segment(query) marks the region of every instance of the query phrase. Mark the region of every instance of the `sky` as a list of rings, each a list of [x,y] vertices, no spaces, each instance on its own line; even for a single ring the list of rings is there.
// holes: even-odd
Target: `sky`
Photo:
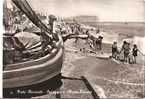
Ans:
[[[50,14],[54,14],[58,16],[65,17],[67,17],[79,15],[89,15],[98,16],[99,20],[102,21],[136,21],[140,22],[144,21],[145,23],[145,0],[27,0],[31,5],[34,10],[38,12]],[[11,0],[7,0],[9,1]]]

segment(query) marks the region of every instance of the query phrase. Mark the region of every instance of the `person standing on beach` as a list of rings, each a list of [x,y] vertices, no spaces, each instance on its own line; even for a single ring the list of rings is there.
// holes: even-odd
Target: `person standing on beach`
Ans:
[[[124,57],[123,61],[128,62],[129,58],[130,48],[130,44],[125,41],[124,40],[122,48],[120,52],[120,54],[123,50],[124,56]]]
[[[112,46],[112,58],[113,58],[117,59],[117,55],[118,51],[117,42],[114,42]]]
[[[130,61],[129,60],[130,46],[130,45],[131,44],[127,43],[124,50],[124,54],[125,58],[124,56],[125,62],[126,62]]]
[[[99,36],[96,41],[96,44],[98,47],[97,46],[98,50],[102,50],[102,41],[103,37],[101,36]]]
[[[132,51],[133,59],[133,63],[136,63],[136,58],[138,55],[138,49],[136,44],[134,44],[133,47]]]

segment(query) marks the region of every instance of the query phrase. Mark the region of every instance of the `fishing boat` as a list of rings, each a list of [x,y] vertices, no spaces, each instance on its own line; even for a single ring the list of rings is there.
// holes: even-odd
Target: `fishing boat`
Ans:
[[[10,64],[5,67],[9,67],[3,71],[3,87],[5,88],[18,87],[22,86],[26,86],[42,82],[43,81],[47,80],[59,74],[60,74],[62,66],[63,60],[63,48],[61,47],[57,49],[53,49],[51,54],[48,54],[43,57],[39,58],[41,59],[37,59],[30,61],[22,62],[20,63]],[[62,43],[61,38],[59,41],[60,46]]]
[[[4,64],[3,77],[3,88],[11,88],[25,86],[36,84],[52,78],[60,74],[63,62],[63,57],[64,53],[63,42],[62,36],[58,34],[56,34],[57,40],[55,41],[56,47],[53,47],[50,52],[46,54],[41,57],[34,59],[27,60],[14,63]],[[50,37],[52,33],[51,32],[47,27],[46,25],[42,23],[40,19],[38,18],[36,14],[32,9],[28,2],[25,0],[12,0],[15,5],[31,20],[34,24],[42,30],[46,32],[47,32],[47,36],[53,39],[53,37]],[[13,53],[13,50],[3,49],[5,54],[10,52]],[[3,38],[7,40],[10,37],[5,35]],[[28,52],[28,50],[24,50],[23,52]],[[41,36],[41,33],[40,34]]]
[[[64,54],[64,44],[63,44],[67,39],[76,38],[84,39],[88,38],[88,35],[77,35],[72,33],[68,34],[62,35],[59,33],[53,33],[53,23],[55,19],[56,18],[52,15],[48,16],[50,17],[49,23],[51,28],[48,28],[46,24],[45,25],[33,10],[29,4],[26,0],[12,0],[13,2],[19,9],[21,11],[28,17],[30,21],[42,31],[35,33],[35,36],[31,33],[27,33],[23,32],[22,33],[24,33],[22,37],[21,37],[21,33],[16,34],[14,35],[5,35],[3,36],[4,40],[3,45],[7,46],[5,50],[5,46],[3,49],[3,56],[6,56],[3,61],[5,61],[8,59],[6,58],[13,59],[13,53],[15,52],[14,48],[9,48],[13,46],[11,46],[12,41],[14,40],[15,42],[19,41],[15,38],[19,37],[22,38],[21,40],[25,40],[24,41],[29,38],[28,43],[25,44],[25,46],[28,46],[29,42],[29,41],[33,41],[32,39],[35,37],[36,38],[40,38],[38,37],[39,35],[42,39],[42,41],[35,43],[35,44],[32,49],[32,47],[21,51],[23,53],[27,55],[27,53],[31,54],[28,56],[31,56],[21,60],[20,61],[20,58],[18,62],[9,61],[9,63],[8,64],[4,64],[3,77],[3,88],[11,88],[27,86],[40,83],[42,82],[50,79],[57,76],[58,75],[60,75],[62,67]],[[34,55],[33,54],[37,56],[38,57],[32,58],[30,57]],[[9,54],[7,53],[12,53],[8,56],[4,54]],[[32,37],[33,37],[31,40],[30,35],[33,35]],[[22,45],[20,43],[20,45],[16,44],[18,46]],[[44,46],[45,48],[45,49],[43,48]],[[38,55],[39,53],[40,55],[40,56]]]

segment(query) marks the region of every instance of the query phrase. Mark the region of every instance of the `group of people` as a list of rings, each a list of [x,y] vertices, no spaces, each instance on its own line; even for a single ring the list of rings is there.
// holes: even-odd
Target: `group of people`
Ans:
[[[102,43],[103,37],[101,36],[99,36],[96,38],[90,35],[89,36],[89,40],[88,45],[89,43],[90,48],[97,50],[102,50]]]
[[[89,37],[86,39],[86,43],[90,45],[88,46],[93,49],[101,50],[102,48],[102,43],[103,37],[102,36],[98,36],[97,38],[92,36],[92,34],[91,36],[89,32],[91,31],[88,29],[86,29],[82,28],[80,24],[72,24],[71,23],[70,28],[72,32],[70,33],[73,33],[77,35],[81,34],[86,35]],[[75,38],[75,41],[73,42],[77,43],[78,42],[78,38]],[[98,29],[97,28],[96,33],[99,33],[101,31]]]
[[[127,62],[132,64],[136,64],[136,61],[138,54],[139,51],[141,53],[138,48],[136,44],[135,43],[131,49],[131,44],[129,42],[125,41],[124,40],[122,47],[120,48],[118,47],[117,42],[113,42],[112,47],[112,55],[111,57],[117,60],[124,61],[122,62]],[[86,29],[85,33],[84,30],[82,30],[79,24],[77,24],[73,25],[75,24],[71,25],[70,27],[72,31],[72,33],[79,34],[77,35],[82,34],[88,35],[88,39],[86,39],[86,43],[89,44],[90,48],[97,50],[102,50],[102,44],[103,36],[93,37],[93,35],[90,35],[89,31],[90,33],[90,31]],[[78,42],[78,38],[76,38],[75,41],[76,44]],[[100,31],[99,28],[96,32],[97,33],[101,32]]]
[[[97,37],[95,41],[96,45],[96,49],[98,50],[102,50],[102,42],[103,38],[104,37],[100,36],[98,38]]]
[[[121,61],[126,62],[133,64],[136,64],[136,61],[138,54],[139,51],[141,53],[138,48],[136,44],[135,43],[131,49],[131,44],[126,41],[124,41],[122,47],[120,48],[117,46],[117,42],[113,42],[112,47],[112,55],[111,57]],[[82,33],[88,35],[88,38],[86,42],[89,44],[90,48],[100,50],[102,50],[102,43],[103,37],[101,36],[99,36],[96,38],[89,34],[89,30],[85,30],[87,31],[84,33]],[[71,28],[73,32],[78,34],[82,32],[80,28],[80,26],[75,26],[72,28],[71,26]],[[75,41],[75,44],[78,40],[77,38]]]
[[[120,50],[120,52],[118,46],[117,47],[117,42],[113,42],[112,47],[112,58],[114,58],[121,61],[128,62],[134,64],[136,63],[136,59],[138,55],[138,52],[140,52],[136,44],[134,44],[132,50],[130,46],[130,45],[131,44],[126,41],[124,41],[122,46]],[[121,60],[120,56],[121,52],[123,54],[123,58]]]

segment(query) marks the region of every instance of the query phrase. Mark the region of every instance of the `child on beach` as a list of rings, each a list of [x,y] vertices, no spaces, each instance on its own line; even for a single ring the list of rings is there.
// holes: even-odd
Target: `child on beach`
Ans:
[[[133,63],[136,63],[136,58],[138,55],[138,49],[136,44],[134,44],[133,47],[132,51],[133,59]]]
[[[118,59],[117,58],[118,51],[117,42],[114,42],[112,46],[112,58]]]

